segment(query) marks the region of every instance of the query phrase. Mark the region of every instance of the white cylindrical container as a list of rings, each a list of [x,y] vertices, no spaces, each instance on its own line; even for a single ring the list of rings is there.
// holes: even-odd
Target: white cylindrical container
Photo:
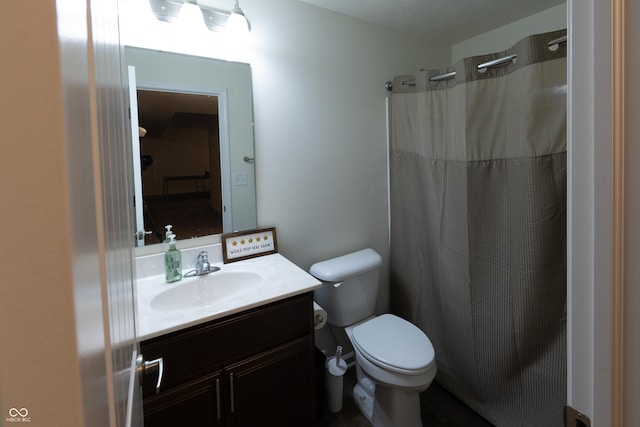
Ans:
[[[327,319],[327,312],[319,305],[314,301],[313,303],[314,313],[314,329],[319,329],[323,328],[326,323]]]
[[[343,377],[347,369],[347,363],[341,358],[342,346],[337,346],[336,356],[328,358],[326,365],[327,368],[326,383],[328,410],[333,413],[339,412],[342,408],[343,398]]]

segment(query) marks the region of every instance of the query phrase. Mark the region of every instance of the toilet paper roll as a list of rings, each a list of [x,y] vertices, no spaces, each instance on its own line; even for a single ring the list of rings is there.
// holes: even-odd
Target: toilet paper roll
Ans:
[[[313,312],[314,320],[314,328],[316,329],[320,329],[326,324],[327,318],[327,314],[325,310],[314,301],[313,305],[314,309],[314,314]]]

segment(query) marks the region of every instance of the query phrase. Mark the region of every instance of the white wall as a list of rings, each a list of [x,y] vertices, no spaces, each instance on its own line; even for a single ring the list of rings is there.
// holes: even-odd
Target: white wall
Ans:
[[[567,27],[567,7],[565,3],[530,16],[456,44],[452,46],[452,62],[454,63],[463,58],[506,50],[522,39],[530,35],[542,33],[562,29]]]
[[[314,262],[366,247],[373,247],[385,257],[383,296],[379,302],[381,308],[387,305],[388,269],[387,161],[385,99],[388,95],[383,83],[397,75],[449,63],[449,46],[432,46],[418,37],[406,35],[292,0],[243,0],[241,6],[252,24],[251,40],[232,51],[225,48],[222,36],[214,34],[205,35],[207,42],[197,47],[185,42],[176,44],[175,50],[188,45],[192,54],[250,62],[253,75],[258,226],[277,226],[279,252],[307,271]],[[152,44],[167,36],[168,25],[144,31]],[[183,37],[173,33],[172,38]]]
[[[388,268],[387,161],[385,99],[388,93],[382,85],[393,76],[448,62],[448,49],[431,47],[424,41],[291,0],[263,1],[242,1],[244,13],[251,14],[257,47],[253,61],[258,219],[259,226],[277,225],[280,251],[306,270],[314,262],[366,247],[372,247],[385,256],[385,278]]]
[[[606,335],[610,335],[610,237],[610,189],[611,159],[608,149],[611,139],[610,103],[595,103],[595,98],[610,99],[611,91],[608,85],[596,85],[597,81],[611,81],[609,49],[600,53],[608,57],[599,59],[604,63],[599,65],[594,47],[597,40],[606,41],[610,31],[609,2],[596,0],[570,0],[570,48],[568,116],[569,141],[568,154],[568,234],[567,238],[568,266],[568,404],[589,416],[595,427],[609,425],[610,344]]]

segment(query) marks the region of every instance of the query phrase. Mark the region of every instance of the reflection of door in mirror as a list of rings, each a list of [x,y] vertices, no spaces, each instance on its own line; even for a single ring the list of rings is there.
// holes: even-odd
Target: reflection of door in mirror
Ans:
[[[140,149],[144,222],[144,229],[151,232],[145,236],[145,245],[163,242],[165,236],[164,225],[170,224],[181,233],[179,238],[184,239],[222,233],[222,206],[218,106],[217,96],[138,89],[137,93],[139,126],[143,129],[140,140]]]

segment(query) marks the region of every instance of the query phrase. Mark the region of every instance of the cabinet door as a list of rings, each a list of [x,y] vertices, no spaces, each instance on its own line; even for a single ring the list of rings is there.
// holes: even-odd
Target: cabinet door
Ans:
[[[226,367],[224,375],[228,395],[227,406],[227,427],[259,427],[264,426],[297,427],[314,425],[313,411],[314,393],[314,376],[312,358],[312,338],[306,337],[280,346],[239,363]]]
[[[220,371],[199,379],[146,398],[143,403],[145,427],[174,427],[178,426],[201,427],[214,427],[223,426],[222,386]]]

